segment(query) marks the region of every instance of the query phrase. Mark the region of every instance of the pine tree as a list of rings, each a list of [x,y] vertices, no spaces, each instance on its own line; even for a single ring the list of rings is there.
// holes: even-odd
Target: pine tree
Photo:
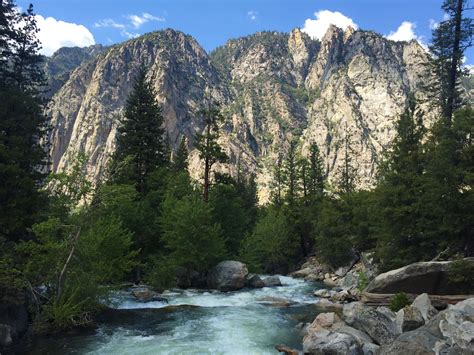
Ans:
[[[321,158],[319,149],[316,143],[312,143],[310,147],[310,151],[309,160],[310,164],[309,168],[308,191],[309,195],[314,198],[319,196],[320,197],[323,195],[325,182],[325,176],[322,159]]]
[[[46,135],[47,126],[39,91],[35,88],[43,74],[40,65],[40,57],[37,52],[39,48],[35,33],[36,24],[31,5],[26,14],[22,15],[27,25],[18,27],[17,21],[19,16],[12,2],[2,0],[2,12],[0,16],[0,60],[2,64],[0,70],[0,178],[2,182],[0,189],[0,235],[10,240],[16,240],[25,237],[34,222],[38,220],[45,206],[45,195],[39,191],[46,175],[40,171],[47,169],[47,161],[45,152],[40,143],[42,138]]]
[[[283,195],[285,180],[283,165],[283,160],[280,154],[277,159],[276,163],[273,167],[273,173],[271,185],[271,199],[273,204],[280,207],[283,205]]]
[[[459,89],[460,85],[460,80],[464,74],[462,68],[462,60],[464,51],[472,45],[472,38],[474,30],[474,24],[471,18],[466,16],[465,13],[468,9],[468,0],[444,0],[442,7],[448,18],[441,22],[433,31],[433,37],[430,51],[434,55],[433,68],[438,80],[437,84],[432,88],[435,94],[439,99],[445,119],[448,125],[451,123],[453,113],[462,103],[462,97]]]
[[[16,33],[14,27],[15,19],[17,14],[13,0],[3,0],[0,4],[1,8],[0,9],[0,82],[4,85],[11,75],[10,70],[10,62],[13,55],[12,43],[16,37]]]
[[[417,110],[415,100],[410,100],[408,108],[400,117],[396,126],[397,134],[394,140],[392,149],[388,158],[380,168],[380,182],[376,192],[378,197],[378,208],[380,212],[381,222],[379,234],[381,236],[377,250],[384,269],[399,267],[407,264],[433,255],[436,251],[436,241],[425,236],[426,224],[430,222],[424,218],[425,208],[422,203],[426,188],[424,173],[426,164],[423,152],[422,140],[425,133],[421,113]]]
[[[181,142],[175,157],[173,166],[175,171],[187,171],[188,169],[188,151],[186,137],[183,135]]]
[[[219,133],[219,125],[224,119],[220,111],[218,103],[212,102],[209,97],[207,100],[207,107],[201,110],[205,124],[204,133],[197,135],[197,140],[196,147],[199,152],[201,160],[204,160],[204,176],[203,199],[207,203],[209,199],[209,192],[211,181],[211,173],[213,165],[218,162],[224,162],[227,160],[227,156],[218,143]]]
[[[286,185],[286,194],[285,198],[287,202],[290,206],[293,205],[298,197],[300,189],[300,177],[296,150],[297,146],[297,141],[292,141],[286,158],[284,166],[284,170]]]
[[[38,96],[42,87],[46,86],[46,81],[44,73],[40,65],[43,60],[43,56],[39,54],[42,45],[37,37],[39,30],[36,23],[35,14],[31,3],[26,11],[20,14],[15,14],[13,27],[16,28],[14,39],[11,43],[11,57],[9,61],[11,69],[10,78],[14,85],[18,87],[25,92],[28,92],[34,96]]]
[[[167,166],[168,162],[165,146],[165,131],[163,127],[164,120],[161,108],[156,101],[156,94],[151,83],[146,77],[146,70],[142,68],[139,73],[125,107],[125,113],[118,130],[117,147],[112,166],[112,178],[118,182],[133,183],[140,194],[146,194],[146,183],[147,177],[158,168]]]
[[[355,191],[357,178],[357,174],[355,168],[353,164],[353,158],[354,152],[350,147],[352,136],[350,133],[346,124],[344,140],[343,163],[338,170],[339,176],[338,187],[339,193],[344,194],[349,194]]]

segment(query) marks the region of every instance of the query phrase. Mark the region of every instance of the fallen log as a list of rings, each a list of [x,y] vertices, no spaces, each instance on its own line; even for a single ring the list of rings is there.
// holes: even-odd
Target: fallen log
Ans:
[[[474,295],[428,295],[431,302],[434,307],[442,309],[447,307],[447,305],[451,304],[455,304],[470,298],[474,298]],[[362,292],[360,299],[360,301],[370,306],[386,306],[390,305],[391,299],[396,294],[380,294],[374,293]],[[408,298],[411,302],[419,295],[416,294],[406,294]]]

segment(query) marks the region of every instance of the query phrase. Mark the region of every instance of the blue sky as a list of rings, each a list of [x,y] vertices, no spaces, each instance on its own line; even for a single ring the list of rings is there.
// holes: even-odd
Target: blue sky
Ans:
[[[305,28],[315,37],[314,30],[329,22],[353,23],[362,29],[373,30],[397,40],[415,38],[428,45],[431,37],[431,26],[444,18],[440,6],[443,0],[219,0],[137,0],[131,1],[115,0],[38,0],[33,2],[37,14],[41,16],[39,21],[46,55],[62,45],[85,45],[93,43],[110,44],[120,42],[140,34],[169,27],[180,30],[195,37],[204,48],[209,51],[231,39],[263,30],[273,30],[286,32],[296,27]],[[466,54],[468,64],[474,64],[474,51],[471,47]],[[30,1],[17,1],[18,5],[25,8]],[[304,22],[308,19],[316,21],[317,17],[319,12],[319,22]]]

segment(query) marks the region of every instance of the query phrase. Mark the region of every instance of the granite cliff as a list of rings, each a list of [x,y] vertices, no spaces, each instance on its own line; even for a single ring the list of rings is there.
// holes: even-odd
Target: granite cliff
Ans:
[[[176,149],[183,134],[189,138],[191,174],[198,179],[202,174],[197,154],[193,149],[193,136],[204,127],[198,112],[207,93],[220,102],[226,118],[221,141],[230,158],[229,163],[215,168],[235,174],[238,166],[245,171],[257,173],[262,201],[267,199],[272,166],[280,154],[284,156],[291,140],[297,140],[302,154],[306,154],[310,143],[316,142],[322,151],[328,176],[333,179],[342,160],[342,145],[349,139],[361,186],[370,186],[373,182],[378,162],[394,136],[394,122],[406,107],[408,95],[414,92],[422,103],[425,94],[422,88],[427,79],[425,68],[427,54],[417,42],[393,42],[373,32],[348,30],[343,31],[331,25],[322,41],[314,40],[297,28],[289,33],[263,32],[230,41],[208,54],[192,37],[171,29],[151,33],[108,48],[99,48],[62,72],[64,79],[56,90],[49,108],[52,119],[51,154],[54,172],[67,169],[75,152],[84,151],[89,158],[87,173],[90,179],[97,181],[103,178],[107,162],[114,149],[116,126],[134,79],[140,67],[145,66],[157,92],[157,99],[162,105],[171,146]]]

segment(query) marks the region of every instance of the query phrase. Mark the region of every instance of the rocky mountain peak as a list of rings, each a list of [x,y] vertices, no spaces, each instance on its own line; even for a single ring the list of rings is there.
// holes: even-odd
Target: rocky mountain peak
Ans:
[[[373,180],[378,161],[394,135],[394,122],[404,109],[408,94],[415,91],[422,96],[422,84],[425,79],[423,63],[427,60],[425,51],[416,43],[392,42],[375,33],[348,28],[344,31],[332,25],[321,41],[312,39],[298,28],[289,33],[263,32],[229,41],[209,54],[191,37],[181,32],[170,29],[156,32],[104,49],[94,57],[78,65],[55,95],[50,108],[54,129],[51,136],[53,165],[55,171],[67,169],[75,152],[84,151],[89,157],[88,176],[96,182],[102,178],[109,158],[114,149],[117,118],[121,113],[139,67],[145,65],[157,91],[157,99],[163,106],[166,127],[173,147],[177,148],[183,135],[188,136],[191,148],[194,135],[204,127],[198,113],[205,91],[221,102],[226,119],[221,140],[230,158],[229,164],[216,166],[220,170],[236,175],[236,167],[257,173],[262,201],[268,198],[272,166],[279,156],[285,156],[290,140],[297,140],[302,154],[306,153],[309,143],[316,142],[321,149],[329,177],[334,178],[342,161],[341,146],[345,139],[349,139],[355,154],[360,186],[370,185]],[[201,166],[196,152],[192,150],[190,156],[190,171],[195,178],[200,179]]]

